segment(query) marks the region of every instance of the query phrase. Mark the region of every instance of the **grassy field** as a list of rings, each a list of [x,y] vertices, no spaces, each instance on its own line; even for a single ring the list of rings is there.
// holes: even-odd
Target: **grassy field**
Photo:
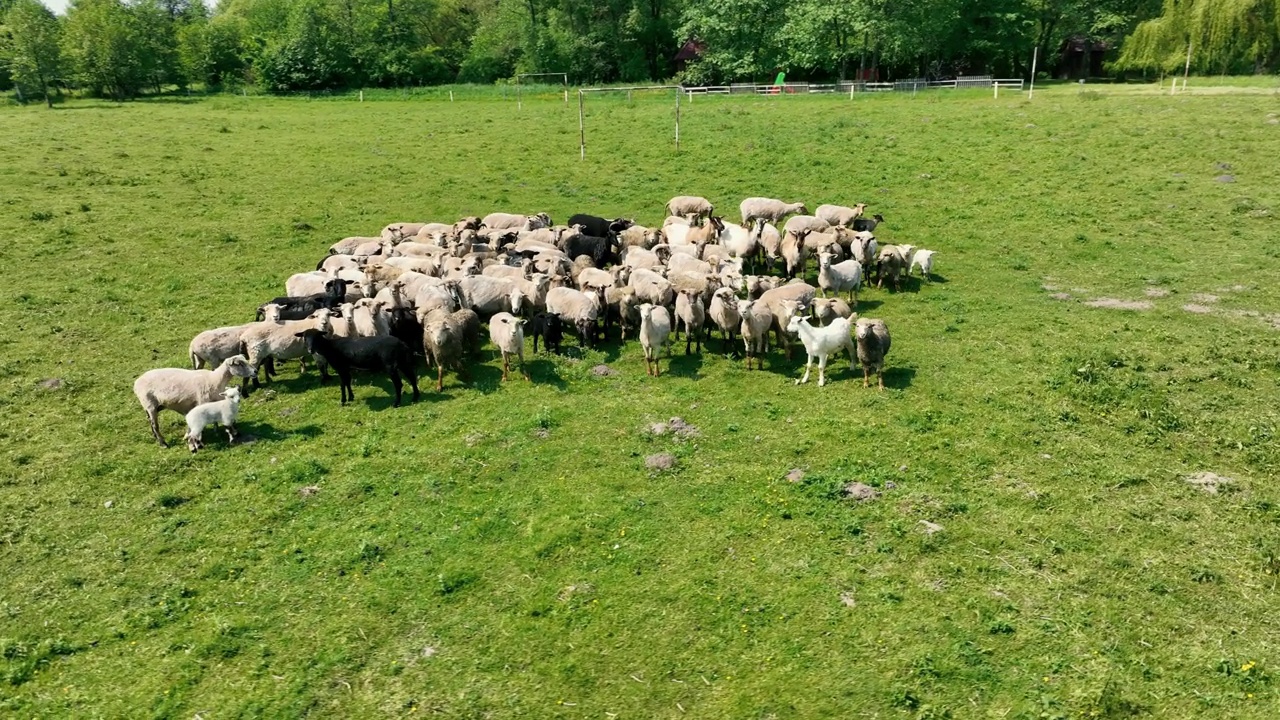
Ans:
[[[672,154],[669,99],[589,99],[587,162],[578,161],[576,108],[558,103],[363,102],[223,98],[2,110],[0,352],[0,715],[19,717],[727,717],[1275,718],[1280,709],[1280,509],[1278,428],[1280,97],[1266,96],[1117,97],[1065,87],[993,101],[987,93],[841,98],[700,98],[683,109],[681,154]],[[863,314],[885,318],[894,335],[886,393],[866,389],[842,360],[825,388],[793,386],[800,364],[773,354],[759,373],[718,352],[673,357],[662,379],[646,378],[637,344],[532,361],[534,383],[502,382],[492,351],[465,385],[449,374],[445,392],[393,410],[385,379],[358,380],[356,404],[340,409],[337,388],[287,366],[273,388],[244,402],[241,428],[258,442],[189,453],[155,446],[130,385],[147,368],[185,365],[187,342],[200,330],[244,320],[343,235],[372,234],[390,220],[450,219],[497,209],[621,215],[659,223],[666,198],[679,193],[705,194],[727,210],[748,194],[870,205],[887,218],[879,237],[938,250],[939,283],[863,293]],[[692,437],[654,436],[647,427],[677,415],[699,429]],[[644,458],[666,451],[678,458],[673,471],[648,471]],[[854,480],[880,491],[863,503],[840,494]],[[177,446],[181,418],[168,412],[161,428]],[[1229,477],[1211,494],[1196,473]]]

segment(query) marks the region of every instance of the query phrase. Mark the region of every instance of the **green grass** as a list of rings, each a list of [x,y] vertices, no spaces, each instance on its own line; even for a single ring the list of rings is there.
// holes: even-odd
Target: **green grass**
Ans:
[[[1278,414],[1276,211],[1280,211],[1280,98],[1261,96],[1120,97],[1068,87],[994,101],[985,93],[839,98],[699,98],[683,109],[681,154],[672,154],[669,98],[588,99],[587,162],[578,161],[576,109],[558,103],[364,102],[218,98],[197,102],[77,103],[55,110],[6,108],[0,115],[7,156],[0,168],[0,298],[0,714],[25,717],[413,717],[747,717],[1274,718],[1280,705]],[[825,388],[793,386],[800,365],[773,353],[760,373],[716,353],[665,360],[662,379],[646,378],[636,344],[532,363],[535,383],[502,382],[491,351],[466,385],[449,375],[445,392],[392,410],[386,380],[363,377],[353,406],[290,363],[273,389],[245,401],[241,430],[261,439],[231,448],[213,438],[199,455],[155,446],[130,387],[145,369],[185,364],[187,341],[200,330],[242,320],[343,235],[372,234],[390,220],[451,219],[496,209],[633,215],[658,223],[667,197],[706,194],[728,213],[746,195],[868,203],[888,219],[879,237],[935,249],[942,282],[862,295],[864,313],[885,318],[893,333],[888,392],[866,390],[842,360]],[[688,441],[646,434],[646,425],[678,415],[701,430]],[[1236,479],[1213,496],[1183,479],[1204,470]],[[858,504],[839,495],[851,480],[880,489],[879,499]],[[1087,307],[1099,298],[1150,301],[1149,311]],[[677,455],[675,470],[653,474],[643,460],[658,451]],[[176,445],[181,419],[168,412],[161,427]],[[604,361],[619,375],[596,378],[589,368]]]

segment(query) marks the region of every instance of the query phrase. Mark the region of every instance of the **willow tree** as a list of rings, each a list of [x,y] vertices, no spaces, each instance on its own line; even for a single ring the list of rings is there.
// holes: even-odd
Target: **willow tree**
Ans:
[[[1140,24],[1126,41],[1116,67],[1122,69],[1174,71],[1182,67],[1190,50],[1193,68],[1200,71],[1224,73],[1248,69],[1259,73],[1276,66],[1280,49],[1280,0],[1164,0],[1162,15]]]

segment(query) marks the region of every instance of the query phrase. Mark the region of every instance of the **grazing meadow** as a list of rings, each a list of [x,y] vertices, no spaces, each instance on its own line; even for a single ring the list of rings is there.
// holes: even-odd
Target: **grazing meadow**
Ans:
[[[1280,710],[1280,394],[1280,163],[1280,96],[1268,94],[1123,95],[1068,86],[1023,93],[960,92],[846,97],[699,97],[681,108],[681,149],[674,153],[671,95],[588,96],[586,161],[579,161],[577,107],[546,96],[512,100],[169,98],[122,104],[78,100],[54,109],[0,107],[0,264],[0,715],[19,717],[493,717],[1274,718]],[[386,378],[357,374],[356,402],[340,408],[338,386],[285,363],[274,383],[244,400],[239,428],[251,441],[230,446],[210,429],[204,451],[187,453],[178,414],[161,414],[168,450],[153,442],[131,384],[145,369],[187,366],[187,342],[202,329],[243,322],[344,235],[375,235],[384,224],[505,211],[625,216],[660,225],[665,201],[678,193],[708,196],[731,221],[747,195],[868,206],[885,217],[878,238],[936,250],[936,280],[860,293],[860,314],[885,319],[893,335],[884,392],[865,388],[845,357],[831,363],[827,387],[795,386],[804,364],[775,350],[752,372],[715,337],[697,355],[676,344],[660,378],[647,377],[636,341],[527,357],[533,380],[500,382],[500,362],[490,345],[465,377],[393,409]]]

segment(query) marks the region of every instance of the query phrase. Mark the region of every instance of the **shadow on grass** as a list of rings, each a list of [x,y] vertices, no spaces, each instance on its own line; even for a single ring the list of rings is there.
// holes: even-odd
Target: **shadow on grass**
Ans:
[[[253,422],[237,422],[236,426],[238,431],[236,445],[252,444],[260,441],[277,442],[293,436],[301,436],[311,440],[323,434],[321,427],[314,424],[303,426],[287,432],[282,432],[269,423],[255,421]],[[218,435],[224,438],[225,445],[225,435],[219,430]],[[210,436],[206,432],[206,446]]]
[[[703,355],[696,353],[685,355],[673,346],[673,352],[669,360],[667,373],[677,376],[690,378],[696,380],[701,378],[700,370],[703,364]]]
[[[887,388],[901,389],[905,389],[911,386],[914,380],[916,373],[916,368],[912,366],[907,366],[903,367],[886,367],[884,370],[884,383]],[[860,368],[857,374],[861,376]],[[873,378],[872,383],[876,382]]]
[[[875,310],[884,304],[884,300],[875,300],[859,297],[856,312],[859,316],[863,316],[866,312]]]
[[[568,385],[559,375],[555,365],[552,361],[540,358],[526,361],[526,368],[529,372],[532,382],[536,384],[546,384],[555,386],[560,391],[566,390]]]
[[[486,395],[491,394],[499,390],[502,384],[501,378],[502,374],[501,369],[485,364],[475,364],[468,368],[470,377],[467,384],[472,389]]]

